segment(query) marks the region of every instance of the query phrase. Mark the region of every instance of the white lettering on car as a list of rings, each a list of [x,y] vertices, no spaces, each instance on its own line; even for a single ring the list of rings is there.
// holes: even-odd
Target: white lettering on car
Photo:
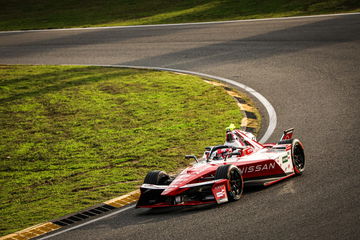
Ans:
[[[242,174],[247,173],[257,172],[262,171],[267,171],[275,168],[275,163],[273,162],[274,163],[264,164],[262,166],[262,164],[247,166],[240,168],[240,170]]]
[[[272,170],[273,169],[275,168],[275,163],[269,163],[269,171],[271,167]]]

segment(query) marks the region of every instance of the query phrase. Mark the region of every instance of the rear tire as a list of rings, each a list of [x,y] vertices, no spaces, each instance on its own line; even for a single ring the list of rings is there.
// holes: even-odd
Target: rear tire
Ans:
[[[242,194],[243,190],[243,186],[244,186],[242,177],[241,172],[236,166],[232,165],[225,165],[217,168],[215,175],[215,179],[228,179],[230,183],[230,191],[227,192],[229,197],[229,201],[234,201],[239,200]]]
[[[170,177],[164,171],[154,170],[155,171],[150,171],[146,176],[144,180],[144,184],[165,185],[167,185],[166,182],[168,181]]]
[[[303,146],[301,142],[297,139],[293,139],[292,144],[291,152],[292,156],[292,160],[295,174],[298,175],[302,175],[303,172],[305,168],[305,156]]]

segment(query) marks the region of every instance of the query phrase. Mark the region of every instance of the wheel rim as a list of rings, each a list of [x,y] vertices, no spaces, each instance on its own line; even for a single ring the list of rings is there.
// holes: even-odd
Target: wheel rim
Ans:
[[[230,173],[230,184],[231,188],[230,193],[231,193],[233,198],[235,198],[240,197],[240,196],[242,192],[242,181],[240,173],[234,169],[232,169]]]
[[[303,170],[305,164],[305,160],[303,151],[300,145],[298,144],[297,143],[294,147],[294,161],[295,165],[299,170]]]

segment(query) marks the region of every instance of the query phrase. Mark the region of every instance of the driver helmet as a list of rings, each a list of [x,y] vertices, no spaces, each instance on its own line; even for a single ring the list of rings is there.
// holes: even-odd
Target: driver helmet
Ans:
[[[227,132],[226,135],[226,140],[224,144],[225,145],[235,147],[240,147],[245,145],[241,138],[232,132]]]

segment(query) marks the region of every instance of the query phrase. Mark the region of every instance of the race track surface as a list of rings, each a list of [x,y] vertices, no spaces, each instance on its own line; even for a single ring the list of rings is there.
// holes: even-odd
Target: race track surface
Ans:
[[[306,169],[303,176],[293,178],[262,190],[247,191],[240,201],[213,207],[182,209],[167,211],[129,210],[56,236],[50,239],[360,239],[360,229],[359,179],[360,173],[360,120],[360,15],[341,16],[199,25],[111,29],[4,33],[0,33],[0,64],[118,64],[165,67],[201,72],[235,80],[254,88],[268,99],[276,109],[278,119],[277,128],[270,140],[277,141],[284,129],[294,126],[296,135],[304,142],[306,154]]]

